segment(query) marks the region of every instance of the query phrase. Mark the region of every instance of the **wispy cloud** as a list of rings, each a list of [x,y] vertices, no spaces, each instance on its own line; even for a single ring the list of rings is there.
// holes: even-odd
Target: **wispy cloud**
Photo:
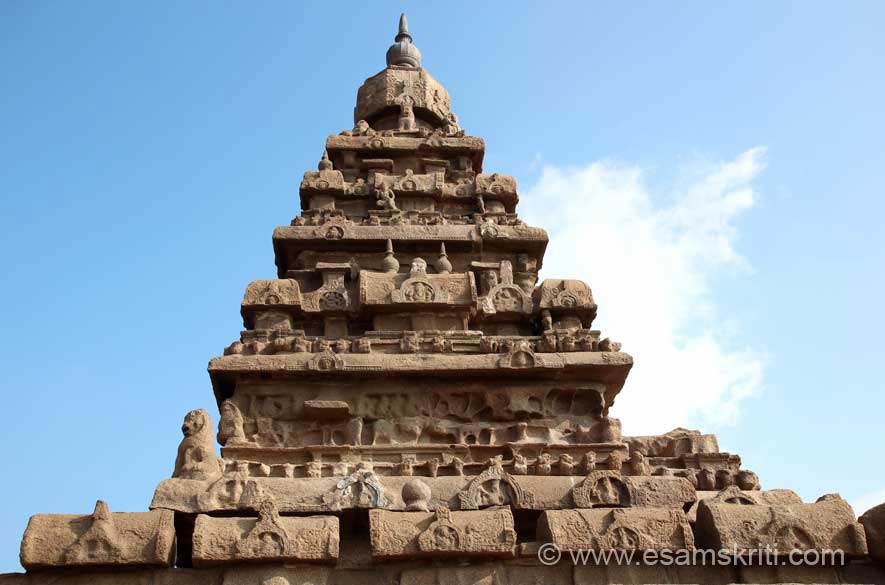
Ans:
[[[885,503],[885,489],[880,489],[880,490],[869,492],[860,496],[851,502],[853,508],[856,515],[861,515],[871,508],[880,504]]]
[[[760,348],[733,342],[727,334],[734,326],[718,315],[711,277],[724,268],[743,270],[749,277],[749,263],[736,249],[740,217],[756,203],[753,182],[763,170],[764,147],[747,150],[732,161],[680,168],[680,180],[667,186],[650,184],[642,167],[599,161],[577,169],[545,165],[538,180],[522,198],[521,213],[530,224],[546,227],[552,238],[541,277],[581,278],[591,284],[601,315],[595,324],[633,355],[636,363],[626,386],[611,412],[623,421],[625,431],[632,434],[666,431],[678,425],[733,422],[742,400],[761,391],[764,359]]]

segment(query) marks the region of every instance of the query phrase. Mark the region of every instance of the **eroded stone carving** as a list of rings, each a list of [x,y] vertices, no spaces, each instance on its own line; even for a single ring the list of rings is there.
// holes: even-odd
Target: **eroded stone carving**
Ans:
[[[299,305],[301,301],[301,293],[297,281],[290,279],[280,280],[262,280],[254,281],[248,285],[242,302],[242,306],[258,306]]]
[[[334,561],[338,556],[339,535],[338,520],[335,516],[280,517],[271,501],[261,503],[259,510],[259,518],[215,518],[204,515],[197,516],[193,538],[193,561],[196,566],[204,566],[245,561]]]
[[[500,458],[496,458],[489,461],[484,471],[474,478],[458,496],[461,510],[474,510],[491,506],[509,505],[515,509],[532,508],[534,498],[533,494],[524,490],[513,476],[504,471]]]
[[[573,498],[577,507],[582,508],[588,508],[596,506],[613,506],[628,507],[632,505],[633,498],[631,489],[622,478],[619,472],[611,471],[593,471],[585,478],[584,482],[574,489]]]
[[[249,443],[245,436],[243,415],[237,405],[231,400],[225,400],[220,407],[221,415],[217,437],[219,444],[234,446],[241,445]]]
[[[564,551],[591,550],[670,550],[693,549],[695,545],[692,530],[682,510],[644,508],[627,509],[569,510],[547,511],[542,514],[538,527],[541,541],[552,542]]]
[[[183,438],[179,446],[173,474],[174,478],[208,481],[220,477],[222,469],[220,461],[215,454],[212,423],[209,415],[204,409],[198,409],[190,412],[185,416],[182,428]]]
[[[394,512],[379,510],[370,510],[370,522],[372,549],[374,558],[412,558],[450,556],[512,556],[516,539],[513,517],[509,509],[505,508],[476,511],[452,512],[447,507],[438,507],[434,513],[418,512]]]
[[[327,504],[337,507],[343,507],[347,501],[348,507],[371,508],[384,508],[389,504],[385,495],[383,484],[370,468],[364,464],[360,464],[357,470],[338,481],[333,492],[326,499]]]
[[[21,552],[21,564],[28,570],[68,567],[109,567],[142,566],[169,567],[173,564],[175,535],[172,510],[156,510],[145,513],[110,513],[105,502],[97,501],[93,515],[84,516],[70,515],[36,515],[31,517],[22,541]]]
[[[700,545],[711,548],[742,549],[756,549],[770,546],[781,554],[787,554],[793,550],[844,550],[846,557],[862,557],[868,552],[862,526],[855,521],[854,513],[849,504],[837,496],[825,496],[813,504],[773,505],[745,505],[702,500],[698,506],[696,528]]]

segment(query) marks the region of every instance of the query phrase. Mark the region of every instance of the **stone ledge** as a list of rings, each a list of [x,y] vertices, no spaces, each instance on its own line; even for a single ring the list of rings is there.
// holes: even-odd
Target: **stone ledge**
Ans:
[[[479,475],[430,477],[378,476],[366,469],[358,469],[346,477],[304,478],[246,477],[231,474],[213,481],[169,479],[159,483],[150,508],[162,508],[190,514],[256,510],[261,502],[272,499],[281,513],[326,513],[358,508],[377,508],[402,512],[409,507],[409,495],[417,483],[428,488],[424,504],[428,510],[444,505],[454,510],[480,509],[498,505],[510,505],[515,509],[538,510],[553,510],[572,507],[575,488],[585,489],[587,497],[584,506],[621,506],[673,508],[681,509],[695,500],[695,494],[689,482],[682,478],[659,476],[624,477],[600,487],[594,478],[592,486],[581,487],[587,480],[579,476],[515,476],[493,467]],[[597,472],[590,477],[599,478],[603,472]],[[491,481],[492,488],[480,485]]]

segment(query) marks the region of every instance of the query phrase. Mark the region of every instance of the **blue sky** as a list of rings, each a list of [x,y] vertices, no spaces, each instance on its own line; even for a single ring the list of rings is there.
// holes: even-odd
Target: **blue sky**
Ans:
[[[0,357],[5,411],[0,441],[7,480],[1,490],[0,572],[18,570],[18,544],[30,513],[89,513],[98,497],[118,511],[146,510],[156,484],[171,473],[183,414],[196,406],[215,410],[205,364],[239,334],[239,300],[248,281],[275,275],[270,233],[298,213],[297,188],[302,171],[315,167],[326,135],[349,127],[357,86],[382,68],[400,10],[406,10],[426,68],[448,88],[463,127],[487,140],[486,169],[517,176],[526,217],[552,231],[545,275],[589,280],[601,303],[599,324],[636,356],[637,368],[613,411],[631,432],[667,430],[680,423],[717,433],[723,449],[739,453],[767,488],[790,487],[807,499],[838,490],[852,502],[885,501],[882,442],[883,383],[871,367],[883,360],[885,137],[885,38],[881,34],[885,3],[875,2],[400,3],[189,2],[179,3],[6,1],[0,4],[0,157],[0,239],[4,269],[0,300],[6,312]]]

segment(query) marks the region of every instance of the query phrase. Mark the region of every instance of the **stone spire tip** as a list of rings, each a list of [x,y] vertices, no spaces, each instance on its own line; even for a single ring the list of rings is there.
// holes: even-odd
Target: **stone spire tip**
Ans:
[[[408,22],[406,14],[402,13],[399,21],[398,34],[396,35],[394,44],[389,47],[386,56],[387,66],[401,66],[417,68],[421,68],[421,54],[417,47],[413,44],[413,40],[408,28]]]
[[[409,32],[408,27],[408,22],[407,17],[405,13],[401,13],[399,23],[398,33],[395,39],[396,43],[406,39],[410,42],[413,40]]]

